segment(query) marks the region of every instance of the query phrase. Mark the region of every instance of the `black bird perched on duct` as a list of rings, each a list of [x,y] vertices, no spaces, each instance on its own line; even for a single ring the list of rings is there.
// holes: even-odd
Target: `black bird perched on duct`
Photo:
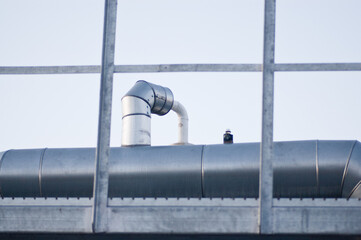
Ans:
[[[223,136],[223,143],[226,144],[232,144],[233,142],[233,135],[232,135],[230,130],[228,128]]]

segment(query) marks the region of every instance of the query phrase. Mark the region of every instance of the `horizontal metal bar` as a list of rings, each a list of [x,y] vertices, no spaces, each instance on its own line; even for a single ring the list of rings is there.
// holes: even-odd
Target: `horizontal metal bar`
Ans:
[[[163,72],[262,72],[262,64],[162,64],[160,65],[116,65],[113,73],[140,73]],[[33,66],[23,67],[25,66],[17,67],[0,67],[0,74],[62,74],[95,73],[100,73],[101,67],[93,65],[87,66]]]
[[[108,200],[108,205],[113,207],[126,206],[134,207],[137,206],[150,206],[155,207],[155,206],[159,207],[170,206],[181,206],[204,207],[258,207],[258,200],[254,198],[245,198],[247,199],[241,198],[112,198]],[[360,206],[361,208],[361,201]]]
[[[130,207],[143,206],[163,207],[172,206],[213,207],[215,206],[220,207],[258,207],[258,202],[257,198],[108,198],[108,206],[120,207],[121,206],[126,206]],[[296,198],[273,198],[273,206],[278,207],[348,207],[357,207],[361,209],[361,199],[351,198],[352,199],[340,198],[302,198],[304,199]],[[24,207],[29,206],[41,206],[48,207],[57,206],[88,207],[92,206],[92,198],[50,198],[39,197],[35,198],[0,198],[0,207],[11,206],[20,206]]]
[[[272,226],[273,226],[273,234],[335,234],[339,235],[344,234],[361,234],[361,229],[360,225],[361,217],[361,208],[357,207],[336,207],[332,208],[328,207],[296,207],[292,208],[288,207],[273,207],[273,213],[274,217]]]
[[[164,72],[262,72],[263,68],[262,64],[162,64],[158,65],[115,65],[114,73],[141,73]],[[89,65],[87,66],[30,66],[8,67],[0,67],[0,74],[76,74],[100,73],[101,66],[95,65]],[[303,64],[273,64],[273,71],[354,71],[361,71],[361,63],[305,63]]]
[[[0,74],[76,74],[83,73],[81,74],[90,73],[100,73],[101,66],[92,65],[88,65],[90,66],[31,66],[9,67],[0,67]]]
[[[243,233],[252,234],[257,233],[257,200],[253,198],[242,199],[220,198],[178,198],[156,198],[114,198],[109,200],[108,213],[109,233],[226,233]],[[13,198],[0,199],[0,232],[38,232],[47,233],[51,232],[64,233],[91,233],[91,200],[87,198],[74,199],[58,198]],[[273,199],[273,234],[280,234],[290,233],[295,234],[360,234],[361,208],[361,201],[357,199],[286,199]]]
[[[92,199],[90,198],[0,198],[0,207],[9,206],[24,206],[22,207],[31,206],[41,206],[45,207],[56,206],[66,206],[79,207],[84,206],[91,207],[92,205]]]
[[[115,66],[115,73],[126,73],[149,72],[262,72],[262,64],[162,64],[160,65],[121,65]]]
[[[257,207],[195,207],[189,206],[185,207],[179,206],[160,207],[144,206],[139,206],[135,207],[109,207],[108,214],[109,220],[108,233],[183,233],[228,233],[243,233],[254,234],[258,232],[257,219]]]
[[[341,198],[337,199],[327,198],[326,199],[318,198],[314,199],[310,198],[301,199],[295,198],[291,199],[285,198],[281,198],[279,199],[273,199],[273,206],[276,207],[288,207],[292,208],[295,207],[299,208],[312,207],[333,208],[342,207],[356,207],[361,209],[361,200],[359,199],[349,199]]]
[[[91,233],[91,207],[81,206],[82,207],[64,206],[46,206],[48,207],[40,206],[0,206],[0,232],[31,232],[35,233],[39,232],[46,233],[52,232],[63,233]]]
[[[274,67],[274,71],[361,71],[361,63],[307,63],[303,64],[275,64]]]

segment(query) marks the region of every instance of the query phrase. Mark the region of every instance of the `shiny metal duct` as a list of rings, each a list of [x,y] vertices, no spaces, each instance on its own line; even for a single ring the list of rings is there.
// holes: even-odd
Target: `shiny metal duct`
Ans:
[[[140,80],[132,87],[122,99],[122,139],[121,146],[149,146],[151,143],[151,124],[150,119],[152,113],[159,115],[166,115],[172,108],[174,99],[173,94],[169,88],[164,87],[141,80]]]
[[[168,88],[164,87],[141,80],[140,80],[130,89],[122,99],[122,137],[121,146],[151,146],[151,113],[153,113],[161,116],[166,114],[171,110],[175,111],[178,116],[178,141],[175,145],[183,145],[188,144],[188,118],[187,111],[181,103],[174,101],[174,97],[172,91]]]
[[[244,143],[243,144],[199,145],[123,148],[112,148],[109,163],[109,197],[258,197],[259,151],[259,143]],[[297,141],[293,142],[274,142],[274,197],[360,197],[361,168],[361,144],[357,141]],[[92,197],[93,172],[95,148],[84,148],[82,149],[50,149],[10,150],[0,155],[0,181],[1,197]]]

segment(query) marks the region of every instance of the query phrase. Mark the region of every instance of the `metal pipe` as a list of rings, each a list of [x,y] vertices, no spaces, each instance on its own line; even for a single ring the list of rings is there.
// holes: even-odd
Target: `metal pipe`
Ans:
[[[111,148],[109,159],[109,197],[258,197],[259,177],[259,143],[244,143],[238,144],[167,146],[155,147],[127,147]],[[360,189],[358,184],[361,179],[361,143],[353,141],[297,141],[293,142],[274,142],[273,175],[273,197],[278,197],[327,198],[358,197]],[[95,149],[91,148],[71,149],[45,149],[9,150],[0,158],[0,188],[2,197],[92,197]],[[344,182],[342,187],[342,178]]]
[[[177,113],[178,117],[178,140],[177,145],[184,145],[188,144],[188,121],[189,121],[187,112],[185,108],[182,104],[177,101],[174,101],[173,105],[172,110]]]
[[[132,87],[122,99],[122,146],[149,146],[151,143],[151,122],[150,124],[151,113],[153,113],[161,116],[167,114],[172,108],[174,100],[173,94],[169,88],[164,87],[140,80]]]

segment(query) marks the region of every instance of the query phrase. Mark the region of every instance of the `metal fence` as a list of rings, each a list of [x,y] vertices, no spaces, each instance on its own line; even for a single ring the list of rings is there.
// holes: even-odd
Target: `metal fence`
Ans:
[[[275,233],[328,233],[361,234],[361,228],[358,224],[361,220],[361,206],[360,201],[340,201],[332,202],[332,200],[314,201],[297,200],[292,202],[288,200],[273,200],[273,175],[272,164],[274,85],[274,72],[279,71],[361,71],[361,63],[278,64],[274,62],[275,37],[276,0],[265,0],[264,19],[264,51],[262,64],[177,64],[155,65],[114,65],[114,54],[117,5],[117,0],[106,0],[103,37],[102,66],[48,66],[26,67],[0,67],[0,74],[48,74],[101,73],[100,103],[99,110],[98,138],[96,154],[93,200],[84,199],[76,202],[82,220],[80,225],[69,225],[68,220],[78,213],[69,213],[66,207],[72,204],[65,201],[44,200],[30,201],[17,200],[17,204],[3,199],[0,204],[8,206],[56,206],[62,205],[65,215],[58,222],[63,228],[28,225],[24,223],[11,227],[11,222],[6,222],[0,227],[0,231],[15,229],[19,231],[43,231],[87,232],[90,221],[88,212],[82,212],[82,207],[91,207],[92,225],[92,232],[171,232],[188,233],[235,232],[268,234]],[[261,145],[259,199],[247,200],[207,199],[200,200],[184,199],[169,200],[159,199],[108,199],[108,168],[111,116],[113,73],[144,73],[146,72],[263,72],[262,140]],[[180,219],[172,218],[173,224],[166,223],[176,207],[184,212]],[[223,218],[224,225],[214,228],[215,220],[209,220],[210,214]],[[36,207],[32,211],[28,210],[24,219],[35,217],[39,213]],[[213,212],[209,213],[205,206],[213,206]],[[150,225],[142,225],[142,221]],[[139,211],[143,211],[141,217]]]

